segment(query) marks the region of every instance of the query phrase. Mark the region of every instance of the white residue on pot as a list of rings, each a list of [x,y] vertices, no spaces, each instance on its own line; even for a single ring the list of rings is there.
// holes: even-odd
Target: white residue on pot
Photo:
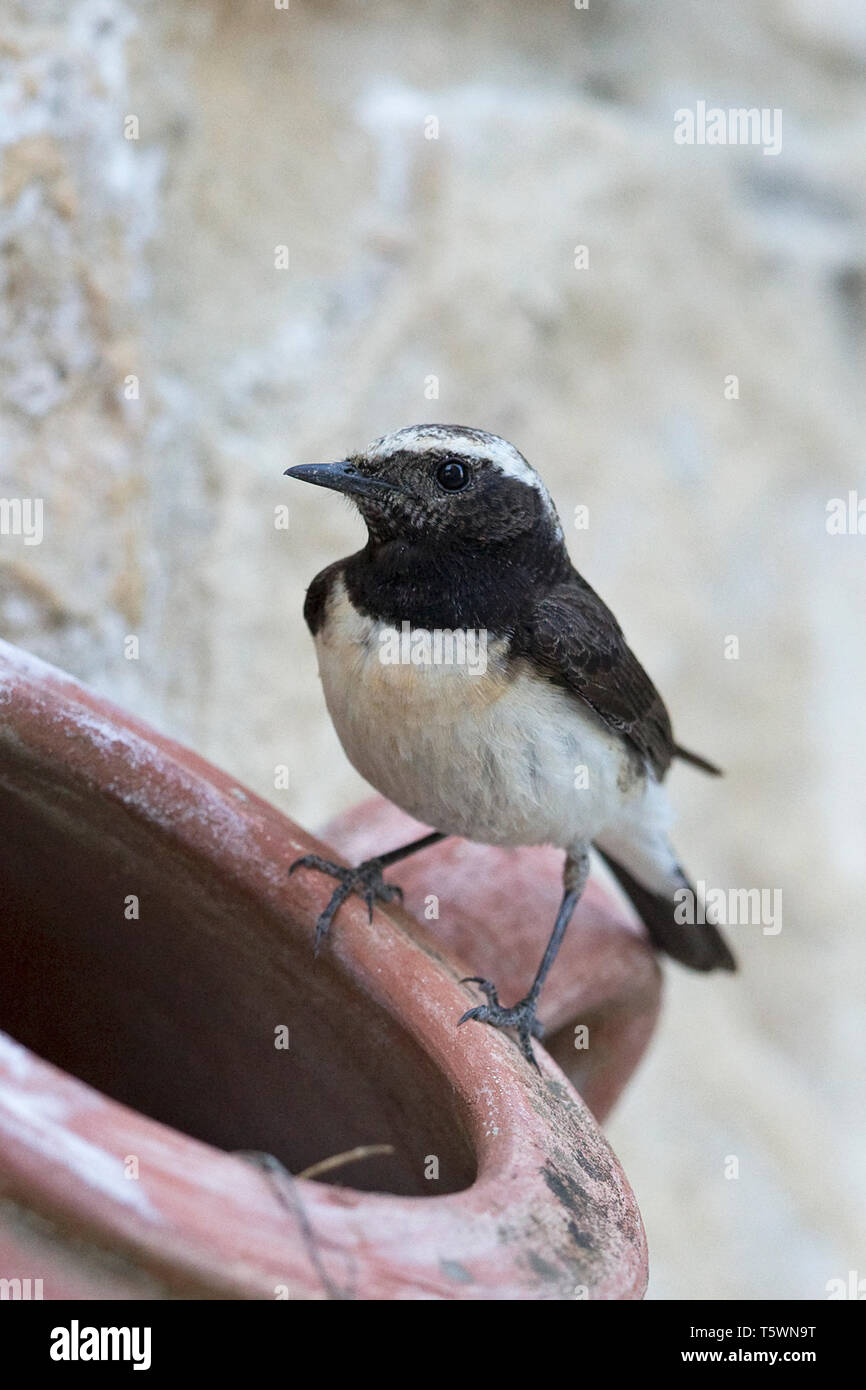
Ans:
[[[4,1130],[32,1150],[36,1150],[50,1163],[63,1165],[76,1179],[114,1201],[131,1208],[152,1222],[160,1222],[161,1218],[139,1183],[125,1178],[122,1156],[112,1154],[86,1139],[68,1126],[75,1109],[62,1095],[46,1091],[31,1092],[8,1080],[0,1081],[0,1131]],[[6,1063],[10,1074],[23,1081],[31,1067],[27,1050],[0,1034],[0,1062]]]

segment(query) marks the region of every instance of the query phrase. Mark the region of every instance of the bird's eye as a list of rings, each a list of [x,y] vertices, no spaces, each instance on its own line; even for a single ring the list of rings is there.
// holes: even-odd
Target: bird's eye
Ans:
[[[441,464],[436,473],[436,478],[441,487],[448,491],[459,491],[468,484],[470,477],[469,468],[464,464],[452,459]]]

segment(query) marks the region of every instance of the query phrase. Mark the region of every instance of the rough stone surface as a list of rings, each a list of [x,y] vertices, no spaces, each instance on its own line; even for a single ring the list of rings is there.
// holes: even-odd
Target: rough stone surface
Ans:
[[[300,613],[303,584],[362,535],[346,506],[281,479],[290,463],[334,457],[388,429],[429,417],[481,425],[511,437],[543,471],[562,512],[577,563],[609,600],[670,703],[680,737],[728,767],[723,785],[676,772],[682,859],[711,885],[783,888],[784,930],[733,929],[744,972],[735,980],[695,980],[671,968],[667,1012],[654,1052],[610,1129],[647,1221],[656,1296],[824,1297],[826,1283],[861,1265],[866,1216],[856,1193],[864,1047],[857,980],[863,973],[863,537],[827,535],[824,507],[862,481],[866,211],[866,28],[858,0],[732,0],[722,15],[714,4],[447,4],[246,3],[5,0],[0,58],[0,497],[44,499],[43,544],[0,534],[0,633],[61,665],[215,759],[305,824],[319,823],[363,793],[327,722]],[[783,152],[673,144],[673,111],[698,102],[783,108]],[[575,506],[589,506],[589,530],[571,529]],[[274,527],[274,506],[289,504],[289,531]],[[589,268],[574,269],[574,246],[589,247]],[[723,659],[727,636],[739,637],[739,660]],[[289,790],[275,788],[275,766],[289,768]],[[139,638],[139,660],[123,656],[128,635]],[[723,394],[730,373],[739,376],[739,399]],[[289,269],[275,269],[276,247],[288,247]],[[739,1179],[724,1179],[728,1156],[739,1159]]]

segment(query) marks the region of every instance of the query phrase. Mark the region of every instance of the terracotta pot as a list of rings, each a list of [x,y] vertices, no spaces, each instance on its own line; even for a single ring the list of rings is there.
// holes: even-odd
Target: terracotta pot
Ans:
[[[538,1015],[545,1027],[544,1044],[598,1119],[605,1118],[647,1047],[660,1009],[661,974],[656,957],[641,928],[595,879],[590,879],[542,993]],[[404,905],[455,961],[463,962],[462,973],[492,979],[505,1003],[525,996],[541,958],[561,899],[563,853],[544,847],[503,850],[459,840],[447,840],[395,866],[385,875],[404,889]],[[332,821],[322,834],[350,863],[355,863],[423,835],[427,829],[382,798],[373,798]]]
[[[471,996],[456,967],[395,907],[368,920],[363,903],[349,901],[318,961],[311,954],[313,923],[330,890],[318,875],[285,873],[295,856],[323,847],[233,780],[46,665],[0,643],[0,876],[3,974],[0,1058],[0,1278],[42,1279],[44,1297],[634,1298],[645,1289],[646,1251],[640,1218],[626,1180],[590,1112],[543,1052],[538,1076],[507,1037],[479,1026],[454,1027]],[[300,1179],[276,1185],[231,1150],[267,1150],[295,1172],[326,1156],[366,1144],[391,1144],[395,1152],[336,1174],[332,1183]],[[488,924],[486,941],[493,952],[498,927]],[[274,1045],[283,1028],[290,1032],[287,1050]]]

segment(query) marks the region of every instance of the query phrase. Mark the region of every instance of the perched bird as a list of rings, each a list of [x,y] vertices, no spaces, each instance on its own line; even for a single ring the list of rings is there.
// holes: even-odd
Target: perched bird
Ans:
[[[667,710],[604,603],[571,564],[556,509],[538,474],[512,444],[480,429],[431,423],[397,430],[342,462],[289,468],[287,476],[342,492],[355,502],[368,528],[367,545],[317,574],[307,593],[304,615],[315,641],[326,703],[346,754],[363,778],[433,832],[351,869],[309,854],[290,866],[316,868],[339,882],[316,926],[317,949],[342,901],[356,891],[372,906],[401,894],[381,876],[385,868],[449,834],[501,847],[550,843],[566,850],[561,905],[542,961],[527,995],[512,1006],[501,1003],[493,982],[471,977],[487,1000],[462,1016],[516,1031],[522,1051],[533,1064],[531,1037],[542,1035],[536,1016],[539,995],[587,879],[590,845],[594,845],[632,900],[655,947],[696,970],[735,969],[735,961],[715,925],[677,921],[674,894],[689,886],[668,840],[670,811],[663,780],[675,756],[714,774],[718,768],[675,744]]]

